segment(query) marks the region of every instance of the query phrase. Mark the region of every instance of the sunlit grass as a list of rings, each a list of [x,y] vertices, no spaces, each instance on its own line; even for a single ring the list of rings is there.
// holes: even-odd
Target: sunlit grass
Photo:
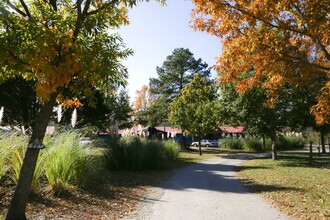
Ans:
[[[50,146],[45,153],[43,163],[43,168],[49,185],[55,193],[60,193],[69,189],[73,186],[84,187],[88,185],[98,173],[102,167],[102,162],[97,159],[100,157],[94,156],[89,147],[81,144],[79,142],[80,135],[75,132],[65,132],[60,134],[54,139],[53,143],[50,142]]]
[[[259,193],[272,200],[277,207],[286,214],[298,219],[330,219],[330,190],[329,186],[330,180],[330,170],[325,168],[320,168],[317,166],[308,164],[308,154],[282,154],[277,162],[270,159],[258,159],[247,161],[242,165],[241,170],[239,174],[243,181],[255,192]],[[326,158],[322,158],[322,165],[326,159],[330,164],[330,155]],[[318,157],[314,163],[320,164],[318,161]]]

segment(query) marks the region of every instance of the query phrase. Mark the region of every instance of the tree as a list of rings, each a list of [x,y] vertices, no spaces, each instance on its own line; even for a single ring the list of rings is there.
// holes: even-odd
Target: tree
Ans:
[[[143,110],[149,107],[150,98],[149,97],[149,91],[148,86],[144,84],[141,88],[141,90],[137,90],[136,93],[135,101],[134,102],[134,107],[135,111]]]
[[[0,3],[0,83],[19,76],[25,79],[37,82],[34,87],[37,97],[37,101],[41,106],[35,121],[21,170],[19,180],[12,199],[6,218],[11,219],[26,219],[25,210],[34,171],[48,122],[56,102],[62,102],[67,100],[62,91],[68,88],[74,95],[82,91],[88,96],[92,95],[89,85],[96,85],[101,88],[108,88],[108,85],[126,85],[127,69],[119,61],[132,54],[132,50],[126,49],[119,35],[108,30],[108,28],[119,28],[120,25],[128,23],[126,7],[135,5],[138,0],[108,0],[104,1],[86,0],[67,1],[63,0],[29,1],[6,0]]]
[[[260,86],[251,89],[245,93],[238,93],[235,89],[235,83],[223,85],[222,84],[221,89],[220,108],[219,113],[222,123],[233,125],[243,125],[246,131],[254,135],[262,137],[264,147],[265,149],[265,136],[269,137],[272,142],[272,159],[276,160],[277,158],[276,140],[277,134],[283,127],[287,125],[287,118],[289,111],[289,103],[287,99],[280,99],[282,100],[271,107],[266,105],[267,97],[267,91]]]
[[[117,124],[119,129],[130,128],[133,126],[132,113],[133,109],[130,103],[130,99],[126,90],[120,90],[119,93],[115,95],[115,99],[113,104],[111,101],[108,105],[112,111],[112,122],[110,119],[110,123],[114,123]]]
[[[321,86],[316,97],[316,103],[310,108],[318,124],[330,124],[330,92],[330,64],[330,54],[329,50],[330,34],[330,28],[329,17],[330,5],[328,0],[315,1],[311,0],[273,1],[254,0],[250,1],[238,0],[231,1],[227,0],[194,0],[196,7],[193,13],[193,24],[196,29],[208,32],[221,38],[223,43],[223,51],[215,68],[225,75],[221,82],[239,82],[236,86],[237,90],[245,92],[249,89],[262,83],[262,87],[269,90],[268,97],[271,105],[277,101],[278,94],[282,88],[288,85],[295,87],[304,87],[317,78],[324,79],[319,82]],[[254,74],[252,78],[240,79],[239,74],[250,69],[254,67]]]
[[[136,93],[136,97],[134,103],[134,115],[135,119],[134,119],[138,124],[143,125],[148,125],[155,126],[154,124],[154,120],[152,117],[153,114],[151,113],[152,109],[150,108],[153,104],[154,102],[153,97],[150,93],[150,88],[146,85],[141,86],[141,90],[137,90]]]
[[[173,51],[171,55],[167,56],[166,60],[164,61],[162,66],[156,68],[158,78],[150,78],[151,94],[153,94],[163,98],[168,103],[172,102],[172,100],[180,95],[183,88],[186,85],[193,79],[194,75],[198,73],[209,78],[210,74],[210,70],[205,62],[203,63],[201,59],[196,60],[191,52],[187,49],[182,48],[178,48]]]
[[[215,102],[217,95],[217,90],[214,83],[205,77],[198,74],[196,74],[193,80],[186,86],[182,90],[182,95],[174,99],[173,103],[169,107],[170,110],[169,119],[173,126],[189,132],[192,135],[198,138],[199,142],[201,138],[206,135],[213,132],[218,124],[217,115],[217,110],[218,108]],[[199,143],[199,154],[202,155],[201,148],[201,144]]]
[[[157,67],[156,70],[158,77],[156,78],[150,78],[149,85],[150,93],[154,100],[152,104],[148,109],[146,113],[148,120],[148,125],[153,125],[168,124],[168,116],[169,112],[168,107],[170,103],[172,103],[173,99],[181,95],[181,91],[187,84],[191,82],[195,74],[199,73],[204,76],[210,77],[210,69],[207,64],[200,59],[195,59],[192,53],[188,49],[180,48],[175,48],[171,55],[167,56],[161,67]]]

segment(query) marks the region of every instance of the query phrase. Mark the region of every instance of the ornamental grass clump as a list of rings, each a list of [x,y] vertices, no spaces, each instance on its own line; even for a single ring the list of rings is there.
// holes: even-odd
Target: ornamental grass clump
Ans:
[[[178,143],[178,142],[172,140],[168,140],[162,143],[162,149],[163,155],[166,160],[172,160],[172,161],[177,159],[179,155],[180,149],[181,149],[179,144]]]
[[[305,140],[304,138],[300,137],[292,137],[284,136],[280,135],[277,140],[277,148],[278,150],[295,149],[300,149],[304,148]]]
[[[253,152],[256,152],[263,151],[263,147],[261,141],[257,139],[253,138],[247,138],[242,141],[243,147],[243,149]]]
[[[108,169],[113,170],[146,170],[157,169],[161,166],[162,156],[162,143],[158,141],[154,140],[148,140],[144,138],[138,137],[124,137],[116,142],[112,142],[110,148],[106,152],[106,157],[107,165]]]
[[[16,184],[19,178],[21,168],[28,141],[28,136],[17,133],[12,133],[10,134],[4,134],[0,136],[0,179],[6,175],[10,181],[8,182]],[[32,182],[32,186],[31,191],[35,191],[35,189],[39,186],[41,177],[42,177],[43,173],[41,162],[42,160],[42,155],[40,155],[40,158],[37,163]]]
[[[243,144],[242,143],[239,139],[223,139],[221,143],[221,148],[228,149],[241,149],[243,148]]]
[[[0,137],[0,181],[8,172],[8,171],[12,170],[11,167],[11,155],[13,151],[15,144],[15,140],[13,135],[3,134],[1,134]]]
[[[80,134],[70,131],[62,133],[55,137],[53,141],[50,146],[49,146],[45,155],[43,166],[45,171],[45,175],[47,179],[49,185],[54,192],[54,193],[58,194],[69,189],[74,186],[85,187],[90,183],[100,170],[100,164],[97,160],[97,157],[94,157],[90,152],[90,147],[87,145],[83,145],[79,143]]]

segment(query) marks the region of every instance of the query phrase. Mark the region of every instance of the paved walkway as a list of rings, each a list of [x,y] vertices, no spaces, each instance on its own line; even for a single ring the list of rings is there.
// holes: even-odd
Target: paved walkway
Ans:
[[[244,161],[243,160],[254,155],[245,155],[243,156],[235,156],[224,158],[219,157],[196,164],[177,170],[174,176],[167,181],[162,189],[147,196],[136,218],[143,220],[147,219],[158,220],[207,220],[211,219],[224,220],[228,219],[232,220],[263,220],[288,219],[260,197],[250,192],[239,182],[235,176],[235,167]]]

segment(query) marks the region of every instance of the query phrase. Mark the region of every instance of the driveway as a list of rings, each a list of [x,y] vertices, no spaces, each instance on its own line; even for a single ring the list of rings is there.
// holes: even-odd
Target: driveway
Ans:
[[[138,213],[134,218],[143,220],[147,219],[158,220],[204,220],[213,219],[222,220],[226,219],[245,220],[271,220],[279,219],[283,220],[288,218],[275,209],[260,197],[248,191],[238,180],[235,175],[237,166],[244,160],[257,155],[250,154],[248,155],[239,155],[223,158],[219,157],[201,162],[178,170],[164,185],[161,189],[155,190],[148,195],[142,203]]]

